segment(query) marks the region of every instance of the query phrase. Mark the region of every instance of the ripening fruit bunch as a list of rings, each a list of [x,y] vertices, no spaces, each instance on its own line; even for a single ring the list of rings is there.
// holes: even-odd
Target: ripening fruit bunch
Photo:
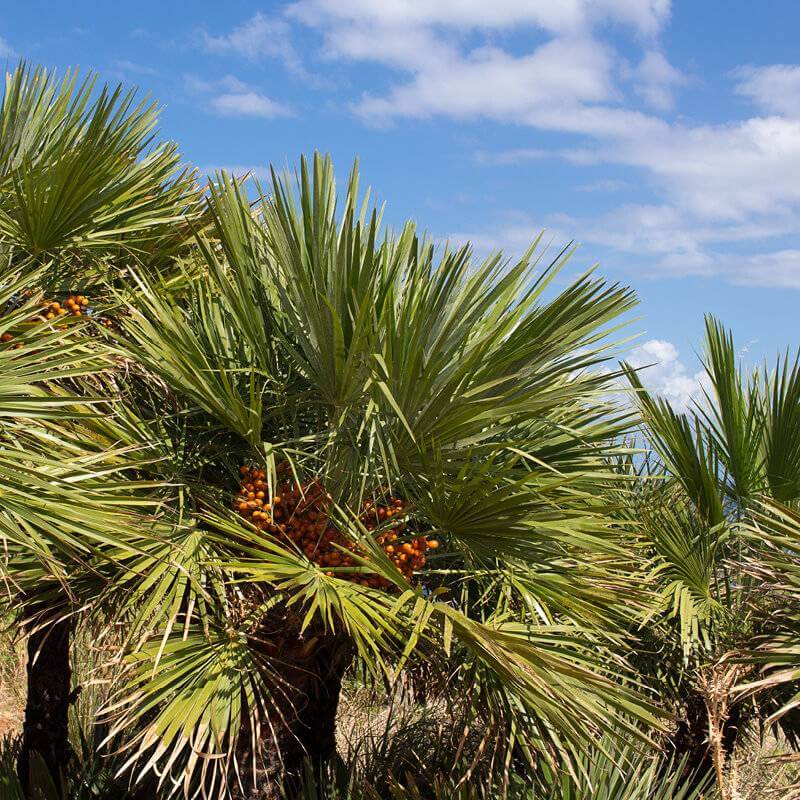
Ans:
[[[44,316],[48,321],[60,316],[70,315],[79,317],[84,315],[91,316],[93,312],[88,298],[83,295],[69,295],[62,305],[59,301],[54,301],[48,304],[44,310]]]
[[[84,316],[91,317],[95,314],[87,296],[80,294],[70,294],[63,303],[56,301],[49,302],[42,309],[38,319],[50,321],[67,316],[80,317]],[[9,343],[15,338],[9,333],[5,333],[0,336],[0,343]],[[105,327],[112,328],[112,322],[104,317],[97,317],[97,321]],[[7,304],[7,308],[12,308],[16,306],[16,302]],[[13,347],[20,348],[22,344],[17,344]]]
[[[366,586],[387,590],[393,585],[381,576],[346,571],[348,567],[360,566],[354,557],[360,548],[338,529],[330,517],[330,497],[317,480],[301,486],[293,480],[280,480],[275,494],[271,497],[265,471],[244,465],[240,470],[242,481],[238,496],[233,503],[236,511],[256,527],[294,544],[310,560],[326,569],[326,573]],[[398,569],[410,580],[414,572],[425,566],[428,551],[438,547],[438,541],[407,533],[406,502],[392,496],[382,503],[366,502],[359,517],[362,524],[375,538]]]
[[[80,294],[70,294],[63,303],[56,301],[50,303],[43,309],[43,317],[47,320],[52,320],[58,317],[67,315],[77,317],[87,316],[90,317],[94,316],[94,311],[87,296]],[[107,318],[98,316],[97,320],[101,325],[108,328],[112,328],[112,322]]]

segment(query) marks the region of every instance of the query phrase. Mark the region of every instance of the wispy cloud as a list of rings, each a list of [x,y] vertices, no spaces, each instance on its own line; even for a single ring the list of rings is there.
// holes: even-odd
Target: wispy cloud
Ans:
[[[542,246],[560,250],[571,240],[563,225],[566,220],[558,215],[552,215],[537,217],[521,211],[507,211],[498,215],[489,226],[471,229],[453,230],[440,237],[439,241],[448,241],[456,245],[471,244],[479,257],[484,257],[492,252],[502,251],[510,257],[518,256],[527,249],[540,233],[542,233]]]
[[[208,104],[209,109],[215,113],[227,116],[250,116],[266,118],[270,118],[290,116],[291,112],[288,107],[271,99],[264,95],[251,91],[244,92],[224,93],[211,98]]]
[[[219,79],[209,81],[192,74],[184,75],[184,84],[190,93],[202,96],[204,107],[211,113],[223,116],[235,116],[256,117],[268,119],[292,116],[293,112],[290,106],[269,97],[256,88],[231,75],[226,75]]]
[[[496,151],[478,150],[473,153],[473,159],[477,164],[494,166],[499,165],[514,165],[523,163],[534,162],[550,158],[558,157],[558,153],[542,148],[518,148],[504,151]]]
[[[784,115],[795,118],[800,117],[800,65],[786,64],[776,64],[763,67],[743,66],[734,71],[734,76],[740,80],[735,89],[738,94],[748,97],[765,113]]]
[[[113,73],[121,76],[136,75],[152,77],[158,75],[158,71],[152,67],[147,65],[132,61],[123,59],[119,59],[112,62]]]
[[[574,187],[575,191],[586,192],[608,193],[619,192],[631,188],[631,184],[626,181],[615,179],[600,179],[592,182],[579,185]]]
[[[670,111],[675,105],[675,90],[688,82],[686,76],[679,70],[669,63],[663,53],[657,50],[647,51],[640,63],[634,68],[626,72],[633,83],[635,93],[641,97],[648,106],[660,111]]]
[[[16,52],[6,40],[0,35],[0,58],[12,58],[16,56]]]
[[[800,249],[785,249],[778,251],[731,259],[735,283],[742,285],[792,289],[800,289]]]
[[[235,55],[251,61],[259,61],[267,59],[277,59],[291,72],[305,77],[306,72],[301,59],[291,41],[291,29],[288,23],[278,16],[269,17],[258,11],[249,19],[226,34],[213,35],[202,29],[197,34],[200,45],[206,52],[221,55]]]

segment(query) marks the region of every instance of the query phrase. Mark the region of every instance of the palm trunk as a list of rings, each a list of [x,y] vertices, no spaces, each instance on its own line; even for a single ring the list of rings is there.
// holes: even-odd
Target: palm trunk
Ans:
[[[308,656],[289,669],[292,696],[287,697],[290,707],[285,715],[289,725],[284,725],[278,736],[279,754],[283,764],[285,782],[290,792],[298,789],[306,764],[316,776],[336,753],[336,720],[344,673],[352,660],[352,650],[349,640],[343,637],[330,636],[317,640]]]
[[[708,726],[708,736],[720,800],[733,800],[734,789],[730,782],[727,768],[730,752],[725,746],[732,748],[736,738],[727,734],[732,724],[738,728],[738,713],[733,724],[731,718],[731,695],[742,669],[741,665],[720,663],[710,669],[702,676],[701,685],[707,710]]]
[[[244,797],[252,798],[293,797],[299,792],[307,769],[317,776],[336,753],[336,720],[343,677],[353,658],[352,644],[348,637],[319,630],[307,632],[301,637],[294,621],[287,614],[281,621],[285,627],[270,626],[276,633],[269,637],[259,636],[256,643],[273,666],[280,672],[283,683],[275,689],[276,706],[269,712],[267,724],[262,724],[260,750],[254,771],[249,729],[243,732],[238,758],[247,785]]]
[[[688,778],[691,774],[698,785],[709,772],[714,771],[721,795],[725,797],[725,767],[736,745],[742,718],[742,704],[730,701],[730,683],[735,680],[735,675],[728,667],[727,683],[713,693],[711,678],[705,677],[701,684],[701,692],[694,691],[687,697],[685,718],[680,720],[672,740],[672,756],[677,761],[685,759],[684,775]],[[715,677],[719,683],[719,673],[712,673]]]
[[[700,694],[692,693],[686,700],[685,717],[679,721],[672,739],[672,754],[676,762],[685,759],[684,774],[688,777],[691,773],[699,780],[713,768],[713,762],[709,748],[708,735],[708,715],[706,705]]]
[[[28,657],[27,670],[27,697],[21,749],[18,764],[19,777],[26,795],[30,796],[33,789],[30,785],[30,768],[35,755],[46,766],[56,786],[60,788],[60,777],[66,770],[71,754],[68,738],[68,711],[71,698],[70,640],[72,629],[72,618],[62,617],[45,626],[37,626],[29,635],[27,646]]]

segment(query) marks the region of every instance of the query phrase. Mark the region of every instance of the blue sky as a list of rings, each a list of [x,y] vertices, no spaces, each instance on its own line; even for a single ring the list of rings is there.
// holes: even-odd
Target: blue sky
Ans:
[[[266,164],[294,164],[301,152],[330,151],[343,178],[357,154],[365,180],[388,205],[387,219],[395,224],[410,216],[438,239],[472,240],[480,253],[496,247],[515,254],[543,227],[553,248],[573,238],[581,243],[573,269],[599,262],[604,275],[636,286],[641,298],[638,359],[660,361],[650,381],[680,402],[693,387],[704,312],[715,313],[733,328],[748,363],[797,345],[797,307],[800,295],[800,71],[797,41],[800,7],[796,1],[634,0],[300,0],[289,2],[54,2],[27,1],[0,8],[0,60],[11,66],[21,57],[61,69],[73,64],[151,91],[164,105],[162,133],[179,141],[186,158],[204,169],[226,167],[263,173]]]

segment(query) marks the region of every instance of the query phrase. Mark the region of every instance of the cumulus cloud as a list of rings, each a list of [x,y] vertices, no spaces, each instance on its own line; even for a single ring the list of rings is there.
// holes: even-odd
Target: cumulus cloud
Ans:
[[[411,80],[397,85],[386,95],[364,95],[353,107],[365,120],[378,124],[397,117],[442,114],[463,118],[478,117],[536,124],[539,107],[555,107],[550,127],[559,128],[557,120],[580,116],[583,128],[629,125],[631,117],[606,113],[609,109],[597,108],[587,115],[584,105],[612,101],[616,92],[612,75],[618,58],[594,33],[607,22],[624,25],[645,41],[653,41],[670,16],[670,0],[498,0],[488,4],[480,0],[342,0],[300,0],[287,8],[286,16],[321,31],[324,53],[328,58],[373,61],[410,74]],[[665,103],[681,74],[653,47],[636,72],[641,90],[655,102]],[[546,41],[524,53],[510,53],[487,40],[487,31],[546,32]],[[466,44],[480,38],[483,43]]]
[[[611,56],[606,47],[592,39],[569,39],[555,38],[523,56],[514,56],[499,48],[486,46],[474,49],[467,54],[439,52],[420,68],[412,82],[395,87],[386,97],[364,96],[355,106],[357,113],[367,120],[382,121],[400,116],[425,117],[436,113],[458,118],[485,117],[515,123],[527,114],[535,114],[540,106],[551,103],[557,98],[568,98],[570,103],[588,103],[607,100],[612,93]]]
[[[708,388],[708,378],[704,370],[690,371],[681,359],[679,352],[673,343],[665,340],[652,339],[635,348],[626,360],[634,367],[639,369],[640,378],[647,389],[668,401],[677,411],[686,411],[694,402],[702,400],[703,390]]]

